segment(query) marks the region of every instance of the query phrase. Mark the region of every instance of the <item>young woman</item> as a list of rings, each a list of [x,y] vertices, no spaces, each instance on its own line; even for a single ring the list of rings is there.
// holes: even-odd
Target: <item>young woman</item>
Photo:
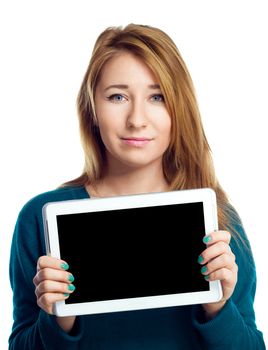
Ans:
[[[124,28],[108,28],[98,38],[78,96],[78,110],[82,140],[85,154],[85,166],[83,174],[78,178],[53,191],[39,195],[26,204],[19,215],[13,239],[10,266],[10,277],[14,295],[14,323],[10,341],[10,349],[63,349],[67,350],[110,349],[196,349],[229,349],[260,350],[265,348],[261,332],[256,329],[253,304],[256,282],[254,262],[248,241],[238,216],[230,204],[215,175],[209,148],[202,125],[190,75],[173,41],[163,32],[156,28],[132,24]],[[52,314],[52,306],[57,301],[67,299],[70,293],[75,293],[75,278],[68,269],[68,263],[45,255],[45,249],[41,209],[45,203],[55,201],[186,189],[208,187],[216,190],[220,230],[205,237],[206,249],[197,256],[201,272],[207,281],[220,280],[223,288],[223,299],[219,302],[210,304],[72,317],[57,317]],[[180,266],[178,266],[178,280],[180,277]]]

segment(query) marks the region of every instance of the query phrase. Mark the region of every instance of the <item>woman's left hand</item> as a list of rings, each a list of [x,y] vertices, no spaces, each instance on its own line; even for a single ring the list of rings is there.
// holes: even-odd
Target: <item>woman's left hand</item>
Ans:
[[[235,256],[231,250],[230,245],[231,236],[229,232],[225,231],[215,231],[204,237],[203,242],[207,244],[207,248],[200,255],[198,260],[202,267],[201,271],[207,281],[211,281],[220,280],[221,282],[223,293],[223,297],[221,301],[214,303],[202,304],[208,319],[212,319],[223,307],[228,299],[230,298],[234,291],[237,280],[238,267],[235,261]]]

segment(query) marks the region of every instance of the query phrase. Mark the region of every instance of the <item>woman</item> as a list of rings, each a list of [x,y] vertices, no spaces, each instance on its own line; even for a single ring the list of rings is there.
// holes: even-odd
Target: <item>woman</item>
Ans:
[[[156,28],[132,24],[124,28],[108,28],[98,38],[78,96],[78,110],[82,140],[85,154],[85,168],[81,176],[58,189],[38,196],[26,204],[19,215],[13,239],[10,266],[11,283],[14,293],[14,322],[9,349],[166,349],[265,349],[261,332],[256,329],[253,305],[256,281],[254,262],[249,244],[238,216],[229,203],[227,197],[217,181],[211,159],[209,146],[204,133],[191,79],[186,67],[174,43],[165,33]],[[96,315],[58,318],[52,314],[53,303],[68,298],[70,293],[75,293],[75,278],[68,269],[68,263],[45,255],[41,209],[45,203],[55,201],[176,190],[203,187],[213,188],[217,195],[220,231],[209,233],[203,240],[208,245],[198,258],[201,271],[207,281],[221,280],[224,298],[218,303]]]

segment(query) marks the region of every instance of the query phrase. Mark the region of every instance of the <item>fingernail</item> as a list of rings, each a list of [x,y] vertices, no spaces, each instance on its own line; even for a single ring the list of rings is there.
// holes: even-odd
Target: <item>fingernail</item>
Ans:
[[[69,269],[69,265],[66,263],[61,263],[60,267],[65,270],[68,270]]]
[[[73,275],[71,274],[69,274],[68,279],[70,282],[73,282],[75,279]]]
[[[205,280],[209,280],[210,276],[211,275],[208,275],[204,276]]]
[[[73,291],[75,290],[75,286],[71,284],[68,285],[68,290]]]
[[[198,259],[197,261],[200,265],[204,259],[202,255],[200,255],[199,254]]]
[[[201,273],[204,273],[208,270],[206,266],[203,266],[201,269]]]
[[[208,235],[203,238],[203,242],[206,244],[210,242],[212,239],[211,235]]]
[[[64,297],[69,297],[69,293],[63,293]]]

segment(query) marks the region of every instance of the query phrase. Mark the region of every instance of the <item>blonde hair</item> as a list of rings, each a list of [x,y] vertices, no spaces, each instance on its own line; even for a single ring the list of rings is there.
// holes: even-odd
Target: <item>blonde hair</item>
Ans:
[[[218,208],[219,228],[232,230],[231,220],[237,215],[230,205],[227,197],[216,178],[210,149],[205,135],[191,77],[185,64],[175,44],[169,36],[158,28],[142,25],[129,24],[125,28],[119,27],[109,27],[99,35],[95,44],[90,62],[85,75],[78,95],[77,104],[81,137],[85,155],[85,165],[83,174],[78,178],[64,185],[86,185],[92,183],[101,177],[106,164],[105,153],[105,148],[100,136],[96,123],[94,96],[103,66],[114,56],[126,51],[140,58],[151,70],[157,78],[166,103],[166,107],[172,119],[171,134],[171,142],[163,157],[163,168],[166,179],[170,186],[170,190],[188,189],[208,187],[214,189],[217,196]]]

